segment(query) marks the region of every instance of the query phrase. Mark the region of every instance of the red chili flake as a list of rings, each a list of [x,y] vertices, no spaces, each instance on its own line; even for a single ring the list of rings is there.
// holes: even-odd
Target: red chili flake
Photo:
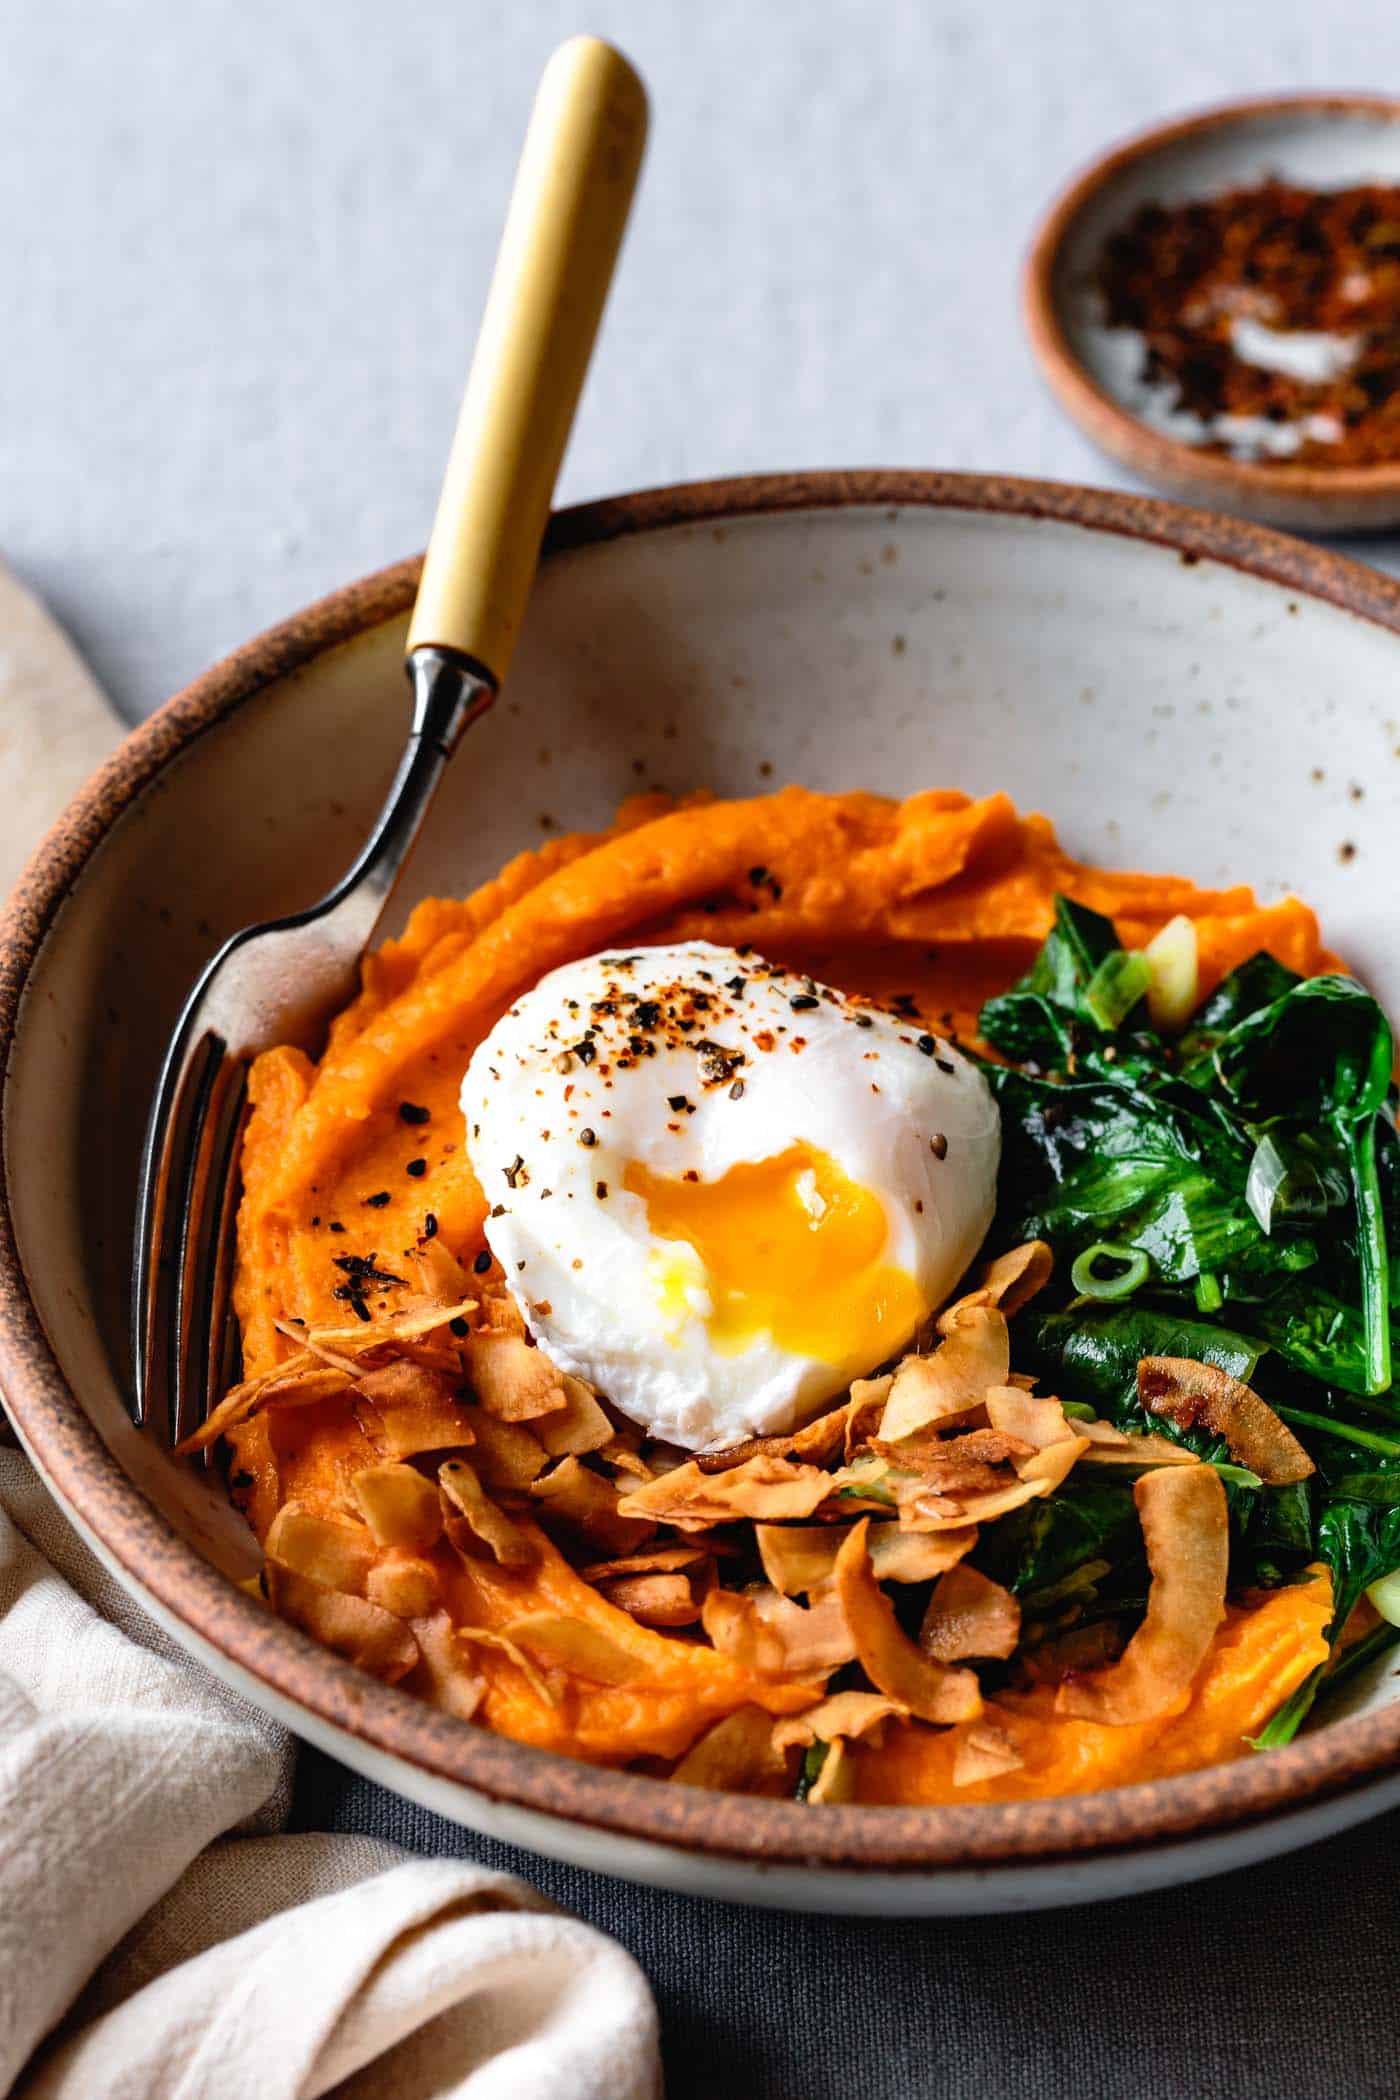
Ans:
[[[1135,330],[1144,340],[1142,379],[1166,388],[1172,405],[1197,416],[1206,424],[1208,449],[1226,451],[1229,441],[1211,428],[1226,416],[1259,419],[1295,430],[1299,441],[1277,461],[1266,452],[1255,464],[1359,465],[1400,459],[1400,186],[1370,183],[1334,190],[1314,190],[1272,179],[1175,206],[1146,203],[1104,245],[1098,276],[1108,326]],[[1301,376],[1251,362],[1236,349],[1236,324],[1244,318],[1281,333],[1316,332],[1348,339],[1354,352],[1341,368],[1321,377]]]

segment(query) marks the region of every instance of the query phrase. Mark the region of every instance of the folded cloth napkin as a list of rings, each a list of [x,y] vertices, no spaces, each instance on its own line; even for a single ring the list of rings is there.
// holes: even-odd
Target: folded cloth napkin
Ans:
[[[136,1607],[77,1538],[18,1451],[0,1451],[0,2093],[45,2100],[308,2100],[333,2092],[342,2100],[394,2094],[396,2100],[652,2100],[660,2091],[656,2012],[643,1975],[622,1948],[513,1879],[458,1861],[413,1860],[378,1840],[277,1835],[289,1798],[293,1746],[284,1730],[213,1680]],[[42,610],[0,570],[0,799],[35,834],[113,741],[117,728],[92,680]],[[2,842],[13,863],[21,858],[12,826]]]

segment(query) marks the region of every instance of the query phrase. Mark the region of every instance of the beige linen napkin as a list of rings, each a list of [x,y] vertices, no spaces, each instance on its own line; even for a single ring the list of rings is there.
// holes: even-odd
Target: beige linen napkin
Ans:
[[[293,1747],[284,1731],[193,1664],[126,1596],[75,1536],[19,1452],[0,1451],[0,2093],[45,2100],[309,2100],[333,2092],[341,2100],[653,2100],[660,2090],[655,2009],[643,1975],[622,1948],[514,1880],[463,1862],[414,1860],[378,1840],[276,1836],[289,1796]],[[38,832],[114,742],[119,729],[90,676],[40,607],[0,568],[0,806],[10,814],[0,839],[0,879],[9,882]]]

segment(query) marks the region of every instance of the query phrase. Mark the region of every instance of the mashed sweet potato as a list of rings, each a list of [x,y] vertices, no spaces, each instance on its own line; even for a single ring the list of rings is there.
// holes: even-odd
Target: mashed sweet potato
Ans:
[[[1064,855],[1044,817],[1020,817],[1006,797],[930,791],[897,803],[867,794],[819,795],[796,788],[746,801],[636,799],[607,832],[561,839],[520,857],[467,900],[421,903],[402,938],[367,960],[361,994],[337,1021],[319,1066],[289,1047],[268,1053],[255,1065],[239,1227],[236,1303],[247,1373],[266,1374],[295,1348],[286,1325],[347,1319],[355,1263],[400,1264],[427,1235],[470,1268],[482,1247],[483,1201],[465,1153],[457,1093],[472,1051],[518,994],[559,964],[609,946],[698,938],[754,949],[853,992],[901,1003],[932,1027],[973,1040],[979,1005],[1022,973],[1049,928],[1057,891],[1112,917],[1126,945],[1141,945],[1178,913],[1197,924],[1203,990],[1261,947],[1303,974],[1328,966],[1312,913],[1295,899],[1262,908],[1245,886],[1207,892],[1179,878],[1093,870]],[[644,1627],[588,1585],[542,1535],[536,1560],[522,1570],[454,1559],[444,1544],[430,1556],[436,1587],[454,1623],[488,1633],[537,1612],[584,1620],[646,1663],[646,1686],[573,1682],[548,1699],[507,1647],[480,1642],[481,1719],[506,1734],[607,1763],[676,1758],[719,1717],[748,1706],[788,1712],[817,1698],[817,1688],[765,1685],[730,1655]],[[1006,1695],[995,1717],[1025,1755],[1020,1771],[951,1792],[950,1736],[913,1724],[891,1727],[881,1750],[860,1749],[859,1798],[870,1800],[1002,1799],[1119,1783],[1235,1755],[1243,1737],[1320,1660],[1325,1583],[1231,1614],[1182,1713],[1139,1729],[1055,1719],[1049,1694]],[[233,1438],[240,1498],[260,1536],[285,1504],[340,1522],[356,1473],[382,1456],[356,1408],[344,1397],[250,1420]],[[432,1696],[434,1672],[427,1652],[407,1682]]]

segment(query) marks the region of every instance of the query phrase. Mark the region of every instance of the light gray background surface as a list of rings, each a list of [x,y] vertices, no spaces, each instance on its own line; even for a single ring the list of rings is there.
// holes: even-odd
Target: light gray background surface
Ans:
[[[985,467],[1100,481],[1117,479],[1043,395],[1019,331],[1015,286],[1026,239],[1051,192],[1102,145],[1162,116],[1235,93],[1305,86],[1400,87],[1400,8],[1366,0],[567,0],[8,0],[0,43],[0,549],[65,620],[124,713],[135,719],[237,641],[331,587],[422,545],[534,82],[553,43],[580,27],[617,39],[644,70],[653,96],[653,137],[639,206],[562,485],[566,501],[662,481],[765,468],[845,464]]]

